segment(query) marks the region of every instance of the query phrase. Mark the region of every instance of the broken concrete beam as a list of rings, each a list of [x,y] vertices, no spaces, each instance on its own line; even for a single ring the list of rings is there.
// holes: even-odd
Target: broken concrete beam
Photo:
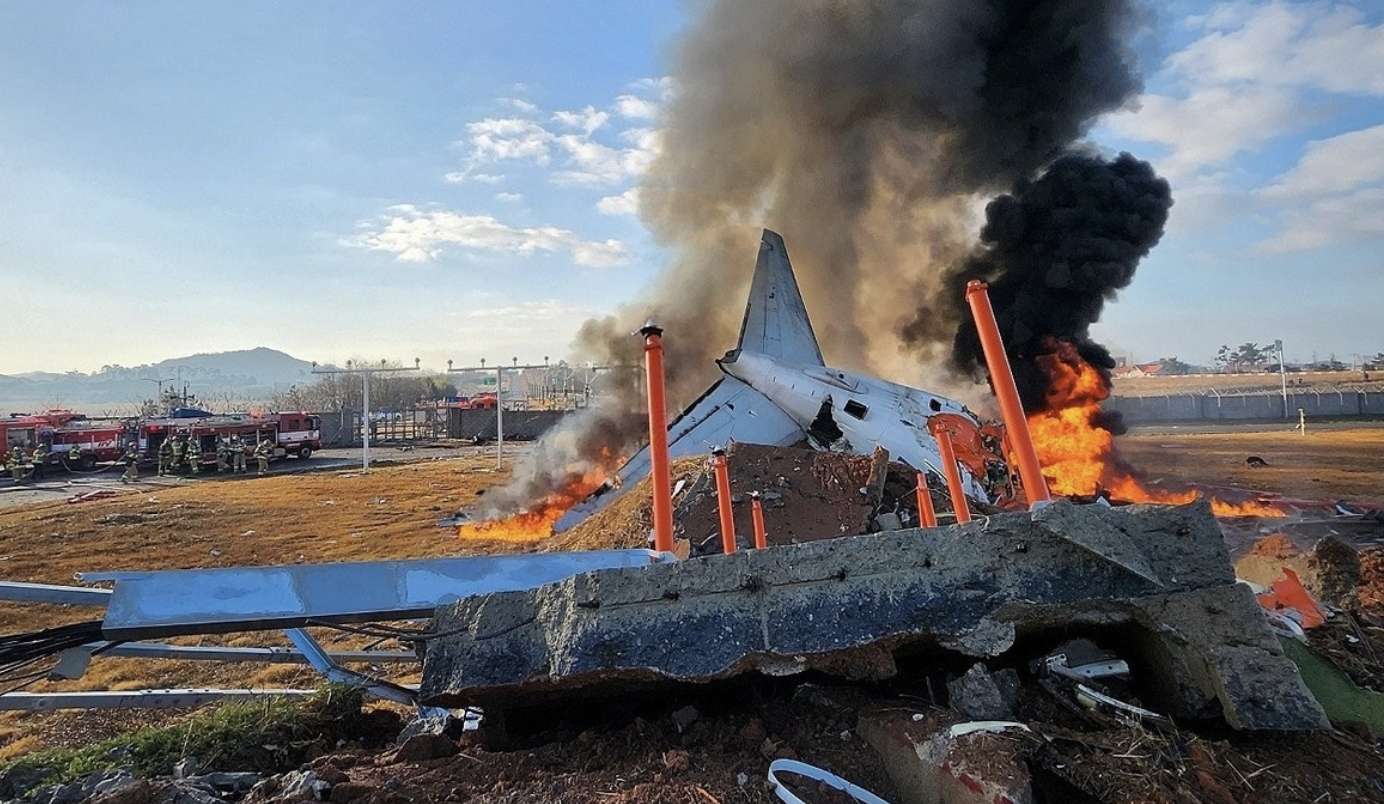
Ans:
[[[1017,633],[1090,618],[1097,623],[1153,622],[1153,616],[1130,603],[1147,598],[1163,601],[1156,638],[1180,640],[1205,628],[1202,619],[1222,618],[1211,633],[1260,631],[1272,642],[1264,619],[1228,605],[1175,606],[1179,594],[1209,588],[1233,590],[1234,580],[1218,526],[1207,505],[1112,507],[1058,502],[1038,512],[996,515],[961,526],[855,536],[640,568],[594,571],[533,590],[472,597],[438,608],[435,629],[456,634],[427,644],[420,692],[426,702],[441,706],[526,707],[572,693],[617,695],[636,683],[705,682],[755,670],[778,675],[813,669],[853,678],[884,678],[896,673],[892,651],[908,644],[940,644],[979,658],[1009,651]],[[1247,728],[1319,728],[1326,722],[1318,710],[1296,704],[1279,712],[1276,701],[1302,701],[1301,679],[1279,651],[1255,655],[1264,677],[1241,679],[1237,663],[1215,653],[1206,640],[1188,639],[1167,650],[1190,668],[1165,688],[1210,690],[1232,723]],[[1204,694],[1183,708],[1204,709]]]

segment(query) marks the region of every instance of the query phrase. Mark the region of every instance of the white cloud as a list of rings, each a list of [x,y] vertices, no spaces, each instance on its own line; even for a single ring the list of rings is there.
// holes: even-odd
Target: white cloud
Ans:
[[[579,110],[556,111],[550,116],[551,130],[534,118],[540,116],[537,106],[512,99],[503,99],[506,104],[522,109],[524,117],[490,117],[466,125],[466,138],[456,144],[467,150],[463,169],[444,175],[448,182],[500,180],[500,176],[479,172],[483,167],[507,160],[525,161],[546,169],[557,158],[563,161],[548,176],[553,185],[569,187],[608,187],[639,177],[655,158],[661,139],[658,131],[642,125],[622,129],[611,125],[612,114],[589,105]],[[671,95],[672,82],[667,79],[649,79],[636,83],[635,92],[658,94],[657,101],[632,93],[618,96],[613,105],[620,120],[642,120],[656,117],[658,107]]]
[[[628,119],[651,120],[657,117],[660,108],[657,102],[633,95],[620,95],[615,100],[615,105],[617,112],[620,116]]]
[[[500,98],[499,101],[503,104],[511,107],[522,113],[532,115],[538,112],[538,106],[528,101],[515,98]]]
[[[583,110],[575,112],[571,111],[560,111],[553,114],[553,119],[564,126],[583,130],[588,136],[605,125],[611,117],[608,113],[596,110],[591,106],[587,106]]]
[[[597,203],[596,208],[600,213],[613,216],[637,214],[639,202],[639,188],[631,188],[618,195],[603,197]]]
[[[583,241],[569,230],[556,227],[517,228],[506,225],[489,215],[469,215],[447,210],[426,211],[405,205],[389,208],[395,215],[387,217],[381,226],[371,227],[354,241],[354,245],[393,254],[398,261],[427,262],[440,257],[442,245],[456,245],[467,249],[529,255],[537,251],[569,253],[576,264],[596,267],[618,265],[626,261],[623,245],[617,240]]]
[[[1259,245],[1263,252],[1276,253],[1299,251],[1326,245],[1384,236],[1384,187],[1371,187],[1314,201],[1305,208],[1296,208],[1292,212],[1281,216],[1281,229],[1272,237]]]
[[[1246,83],[1315,88],[1334,93],[1384,95],[1384,25],[1370,25],[1359,10],[1346,5],[1321,2],[1289,3],[1279,1],[1256,6],[1235,4],[1200,20],[1209,34],[1168,60],[1172,69],[1205,82],[1225,84]]]
[[[1324,2],[1289,3],[1279,1],[1259,4],[1241,3],[1222,4],[1207,15],[1189,19],[1190,26],[1204,32],[1201,38],[1167,59],[1163,69],[1175,90],[1141,98],[1137,110],[1116,113],[1107,120],[1114,131],[1131,139],[1165,144],[1171,152],[1159,165],[1177,178],[1224,165],[1240,153],[1256,150],[1277,137],[1320,121],[1328,111],[1326,105],[1309,106],[1304,93],[1309,91],[1366,96],[1384,95],[1384,25],[1369,25],[1355,7]]]
[[[1208,166],[1220,165],[1242,152],[1254,150],[1270,139],[1303,122],[1300,99],[1292,91],[1275,87],[1248,87],[1237,90],[1221,86],[1194,88],[1183,99],[1162,95],[1147,95],[1141,98],[1137,109],[1112,115],[1107,122],[1113,131],[1130,139],[1162,143],[1170,147],[1170,156],[1159,161],[1159,168],[1174,178],[1185,178]]]
[[[496,200],[506,203],[521,203],[525,197],[521,193],[507,192],[500,192],[495,195]]]
[[[473,162],[478,163],[509,159],[529,159],[541,165],[547,164],[552,135],[535,121],[518,118],[487,118],[478,122],[467,124]]]
[[[1271,185],[1263,190],[1264,196],[1272,198],[1302,198],[1343,192],[1384,181],[1384,124],[1308,143],[1302,158],[1292,169],[1277,177]]]

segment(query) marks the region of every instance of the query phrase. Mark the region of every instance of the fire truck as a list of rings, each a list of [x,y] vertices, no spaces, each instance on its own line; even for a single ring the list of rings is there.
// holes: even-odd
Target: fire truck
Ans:
[[[43,443],[50,448],[49,464],[72,469],[92,470],[98,463],[115,461],[123,454],[124,446],[131,437],[131,427],[127,421],[106,419],[89,419],[84,415],[65,410],[50,410],[42,413],[22,415],[15,414],[0,419],[0,442],[7,453],[17,445],[27,457],[38,444]],[[80,458],[75,464],[70,457],[73,444],[78,447]]]
[[[321,447],[319,417],[305,412],[284,412],[271,414],[241,414],[167,417],[140,420],[138,424],[138,443],[142,459],[156,462],[160,446],[170,438],[184,437],[195,440],[201,453],[200,463],[215,465],[218,441],[238,436],[248,454],[264,441],[273,444],[272,460],[292,455],[305,460]]]

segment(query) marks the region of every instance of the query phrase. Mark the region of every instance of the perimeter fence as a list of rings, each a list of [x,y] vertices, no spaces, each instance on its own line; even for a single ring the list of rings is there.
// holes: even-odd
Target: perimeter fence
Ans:
[[[1120,412],[1128,424],[1211,421],[1297,420],[1300,410],[1309,418],[1384,417],[1384,391],[1352,389],[1348,387],[1295,389],[1290,387],[1285,397],[1280,390],[1242,393],[1207,389],[1203,391],[1161,395],[1112,397],[1103,405],[1106,409]]]

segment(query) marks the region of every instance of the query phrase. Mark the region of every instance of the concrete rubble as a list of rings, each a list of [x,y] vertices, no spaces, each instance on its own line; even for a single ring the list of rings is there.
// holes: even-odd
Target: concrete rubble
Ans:
[[[653,566],[589,572],[532,590],[472,597],[438,608],[434,629],[451,634],[427,644],[420,693],[427,704],[452,707],[475,704],[492,712],[540,706],[557,698],[624,694],[638,687],[674,683],[704,683],[752,672],[783,676],[811,669],[846,678],[881,679],[896,675],[899,650],[951,650],[974,658],[1005,657],[1027,638],[1087,628],[1122,635],[1122,652],[1145,678],[1145,704],[1165,714],[1188,718],[1222,717],[1236,729],[1327,729],[1327,720],[1270,631],[1249,589],[1236,583],[1217,522],[1206,504],[1115,508],[1058,501],[1035,512],[994,515],[961,526],[903,530],[805,543]]]

